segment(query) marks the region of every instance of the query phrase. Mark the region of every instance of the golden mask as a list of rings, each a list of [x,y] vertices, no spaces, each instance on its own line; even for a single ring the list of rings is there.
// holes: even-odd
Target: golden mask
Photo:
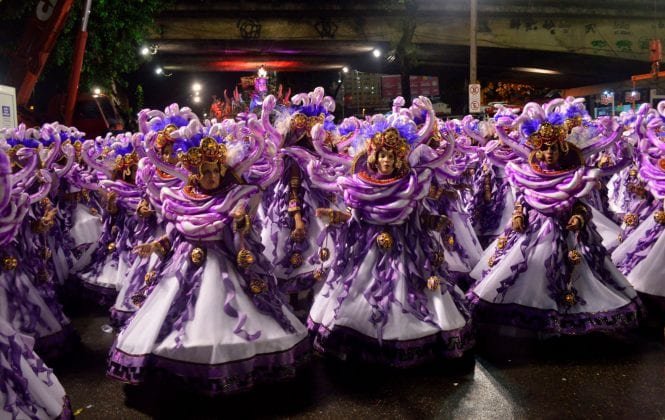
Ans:
[[[194,247],[196,248],[193,248],[190,254],[190,259],[193,264],[197,266],[201,266],[205,260],[206,254],[204,249],[199,247]]]
[[[298,252],[295,252],[291,254],[290,259],[290,263],[292,267],[297,268],[301,266],[303,264],[304,260],[302,254]]]
[[[659,210],[661,211],[656,211],[654,214],[654,218],[657,223],[661,224],[665,224],[665,211]]]
[[[319,251],[319,256],[322,262],[323,261],[327,261],[330,257],[330,252],[328,248],[324,247],[322,247]]]
[[[150,286],[154,284],[157,275],[156,271],[152,270],[148,272],[147,272],[144,277],[144,282],[145,280],[146,285]]]
[[[573,265],[577,265],[581,263],[582,259],[582,255],[579,251],[574,249],[575,250],[570,250],[568,253],[568,259]]]
[[[389,232],[382,232],[376,237],[377,245],[383,250],[387,250],[391,249],[394,245],[394,240],[392,236]]]
[[[250,281],[250,288],[251,292],[255,294],[259,294],[267,290],[267,284],[264,280],[255,278]]]
[[[18,261],[15,257],[9,256],[5,256],[2,260],[2,268],[7,271],[14,270],[18,265]]]
[[[244,248],[238,252],[237,257],[237,263],[239,267],[244,269],[247,268],[252,265],[255,261],[255,256],[248,250]]]

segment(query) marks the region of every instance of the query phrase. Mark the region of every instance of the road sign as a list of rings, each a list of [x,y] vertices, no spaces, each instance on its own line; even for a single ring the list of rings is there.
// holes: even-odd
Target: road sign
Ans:
[[[469,84],[469,113],[481,113],[481,89],[480,84]]]

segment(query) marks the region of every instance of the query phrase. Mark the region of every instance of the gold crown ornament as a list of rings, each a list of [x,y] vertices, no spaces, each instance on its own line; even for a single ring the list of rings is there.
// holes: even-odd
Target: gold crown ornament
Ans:
[[[305,129],[308,134],[315,125],[320,123],[322,124],[325,120],[325,114],[322,113],[317,116],[308,116],[302,113],[298,112],[292,115],[292,126],[297,130],[301,130]]]
[[[391,150],[395,153],[395,157],[402,159],[408,154],[409,146],[406,140],[402,137],[400,135],[397,129],[393,128],[389,128],[383,132],[375,134],[369,141],[368,149],[370,154],[383,148]]]
[[[564,126],[569,133],[571,132],[573,128],[577,127],[582,125],[583,121],[582,116],[578,115],[571,118],[567,118],[564,123]]]
[[[134,167],[138,164],[139,160],[138,154],[136,152],[132,152],[122,156],[121,155],[117,156],[114,162],[114,171],[120,173],[124,176],[130,176],[132,167]]]
[[[563,143],[568,135],[568,131],[564,125],[552,125],[549,121],[541,124],[538,130],[530,135],[527,141],[527,144],[534,149],[539,149],[544,145],[550,145],[558,143]]]
[[[159,149],[161,149],[167,145],[174,142],[174,140],[171,136],[171,132],[172,133],[178,129],[174,124],[169,124],[162,130],[158,132],[157,137],[155,141],[155,146]]]
[[[189,149],[186,153],[182,153],[179,155],[179,159],[190,172],[198,171],[200,167],[203,163],[210,163],[217,162],[223,165],[226,163],[227,149],[225,145],[219,143],[214,139],[210,137],[206,137],[201,140],[200,146]]]

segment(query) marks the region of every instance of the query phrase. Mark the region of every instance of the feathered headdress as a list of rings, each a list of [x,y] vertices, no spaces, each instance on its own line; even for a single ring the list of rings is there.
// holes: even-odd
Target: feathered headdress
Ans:
[[[290,99],[293,106],[290,111],[290,130],[296,132],[299,136],[307,135],[311,135],[311,130],[315,125],[320,123],[325,125],[325,122],[331,118],[335,108],[335,102],[333,98],[325,95],[323,87],[316,87],[313,92],[297,94]]]
[[[213,137],[204,137],[201,141],[199,146],[189,148],[185,153],[181,152],[179,155],[180,163],[191,172],[198,172],[201,165],[205,163],[212,163],[216,162],[222,165],[226,165],[227,151],[226,146],[217,142]]]

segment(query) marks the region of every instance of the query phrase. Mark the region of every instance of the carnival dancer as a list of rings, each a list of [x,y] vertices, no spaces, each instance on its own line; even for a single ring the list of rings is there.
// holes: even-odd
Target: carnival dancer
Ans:
[[[49,245],[49,231],[55,226],[57,211],[48,197],[57,176],[50,164],[55,148],[50,149],[45,160],[40,159],[40,130],[20,126],[16,129],[5,132],[0,147],[8,151],[12,174],[8,177],[12,187],[21,198],[11,206],[3,218],[0,230],[3,234],[10,232],[13,239],[8,241],[1,251],[4,269],[0,283],[0,314],[16,331],[34,337],[36,350],[43,358],[53,358],[67,352],[76,339],[69,320],[64,314],[55,294],[55,270],[53,264],[52,251]],[[39,165],[45,163],[44,169],[37,169]]]
[[[0,417],[17,418],[71,418],[71,410],[64,390],[53,373],[33,351],[34,339],[16,331],[5,317],[6,313],[1,313],[0,318]],[[2,226],[0,234],[0,247],[5,247],[13,241],[23,218],[27,213],[28,194],[13,185],[10,159],[0,147],[0,222]],[[6,253],[2,258],[0,270],[0,283],[5,283],[6,272],[14,270],[19,261]]]
[[[614,331],[636,326],[640,307],[636,292],[611,262],[593,223],[591,210],[582,200],[594,187],[598,179],[608,171],[619,168],[630,159],[630,152],[623,149],[615,168],[592,168],[585,166],[585,158],[615,142],[618,136],[618,127],[599,125],[599,131],[585,141],[583,149],[567,141],[568,131],[564,125],[565,116],[555,110],[558,100],[543,107],[534,103],[527,104],[521,116],[515,120],[499,119],[497,129],[500,138],[522,156],[525,163],[508,163],[506,172],[514,188],[519,192],[511,222],[497,242],[492,255],[487,261],[481,261],[471,274],[478,280],[469,293],[474,321],[483,325],[491,325],[502,334],[517,333],[516,329],[544,335],[583,334],[595,331]],[[519,129],[521,141],[517,143],[505,133],[512,128]]]
[[[640,174],[641,155],[636,152],[632,164],[613,176],[608,183],[609,207],[613,213],[616,220],[620,221],[621,227],[618,239],[620,243],[631,236],[641,222],[649,218],[652,213],[659,207],[659,202],[655,200],[650,190],[646,187],[646,183]],[[636,113],[622,114],[620,121],[626,128],[624,132],[624,140],[639,150],[639,145],[646,136],[646,127],[649,122],[660,118],[657,111],[648,104],[642,104]]]
[[[62,215],[64,222],[61,231],[65,235],[67,243],[71,243],[71,264],[68,268],[68,273],[72,275],[87,268],[98,246],[102,231],[101,214],[101,206],[97,195],[98,181],[95,173],[89,168],[81,157],[82,145],[85,140],[84,134],[72,127],[58,126],[58,130],[66,141],[73,145],[74,155],[68,158],[73,158],[71,169],[60,179],[60,192],[56,202],[59,210],[58,214]]]
[[[665,254],[665,235],[662,234],[665,229],[665,125],[661,117],[665,116],[665,102],[659,102],[657,109],[661,118],[653,118],[648,123],[645,137],[640,144],[640,164],[639,175],[645,182],[645,187],[655,199],[651,212],[643,220],[630,236],[613,252],[612,258],[621,272],[626,275],[631,284],[651,303],[655,303],[660,306],[661,311],[665,311],[665,272],[663,261]]]
[[[87,269],[76,274],[84,288],[92,292],[94,299],[105,305],[111,305],[125,281],[125,277],[136,255],[131,252],[135,244],[134,236],[146,232],[138,229],[139,219],[135,211],[141,199],[140,190],[136,187],[135,180],[139,157],[130,132],[113,137],[107,137],[102,153],[95,153],[94,141],[88,140],[82,146],[83,157],[88,165],[97,171],[100,185],[100,192],[104,206],[102,210],[103,228],[99,247],[93,256],[93,261]]]
[[[306,314],[311,303],[311,289],[316,280],[317,272],[331,255],[319,255],[318,251],[324,242],[333,242],[331,234],[321,220],[315,217],[314,212],[317,207],[336,207],[337,198],[336,194],[327,193],[312,185],[307,175],[305,164],[319,155],[312,144],[311,129],[316,123],[321,123],[330,134],[326,138],[328,143],[323,147],[331,149],[333,145],[335,126],[332,121],[335,104],[334,99],[324,95],[324,89],[320,87],[307,94],[297,94],[291,98],[293,108],[284,112],[276,123],[281,132],[274,128],[268,120],[270,113],[263,112],[264,125],[276,147],[278,152],[283,158],[285,168],[281,177],[272,189],[272,196],[265,196],[263,211],[264,215],[262,241],[266,248],[267,255],[271,258],[281,290],[293,296],[292,304],[300,312]]]
[[[480,122],[468,115],[461,121],[464,134],[477,142],[482,159],[473,181],[473,190],[474,194],[466,209],[469,214],[481,245],[484,249],[503,232],[504,227],[510,219],[514,203],[514,195],[504,169],[507,163],[516,160],[519,156],[511,148],[496,137],[493,121]],[[509,117],[515,115],[515,110],[505,107],[497,109],[496,118],[502,116]]]
[[[168,258],[168,264],[154,280],[156,284],[139,309],[120,333],[111,351],[108,372],[109,376],[134,384],[141,382],[148,370],[157,370],[180,377],[206,394],[218,394],[244,390],[262,382],[270,382],[293,376],[309,346],[306,329],[289,310],[282,300],[270,265],[263,256],[263,249],[258,236],[252,228],[253,203],[260,198],[260,190],[273,181],[280,173],[267,173],[258,184],[246,184],[244,176],[264,153],[264,138],[260,133],[260,124],[256,119],[238,123],[242,136],[237,138],[215,139],[202,132],[185,139],[186,130],[182,128],[169,134],[176,139],[176,151],[183,152],[180,159],[185,168],[162,166],[184,182],[181,186],[161,189],[163,215],[176,228],[154,242],[138,246],[138,252],[158,252]],[[153,150],[157,136],[151,136],[146,146],[147,152]]]
[[[171,166],[176,165],[178,161],[174,147],[175,140],[169,134],[193,121],[197,123],[193,129],[200,127],[197,116],[187,107],[181,108],[176,104],[172,104],[162,112],[157,110],[142,110],[139,115],[140,134],[134,137],[134,146],[143,157],[139,161],[136,179],[136,186],[140,190],[142,198],[136,208],[137,228],[131,244],[136,245],[154,242],[163,236],[168,229],[172,230],[174,226],[168,225],[163,215],[160,194],[162,188],[176,188],[182,185],[182,180],[161,169],[163,165]],[[157,279],[168,260],[158,253],[140,251],[134,259],[133,264],[128,270],[111,312],[111,322],[116,328],[121,328],[145,300],[156,283]],[[155,150],[145,150],[143,146],[145,138],[157,136],[154,142]]]
[[[463,290],[467,289],[470,283],[468,275],[480,259],[482,252],[482,248],[472,224],[460,191],[467,190],[467,195],[471,187],[467,182],[470,168],[475,171],[478,161],[477,147],[472,145],[468,137],[460,134],[457,122],[447,122],[437,121],[434,131],[429,143],[432,148],[447,147],[448,143],[442,139],[449,137],[454,139],[454,150],[450,159],[438,167],[434,168],[434,176],[428,196],[424,203],[430,212],[440,215],[448,220],[441,231],[433,232],[434,236],[440,240],[451,279],[457,283]]]
[[[433,176],[433,168],[449,159],[453,151],[452,140],[448,140],[445,153],[438,154],[426,144],[432,133],[434,115],[429,100],[420,96],[413,104],[427,111],[427,120],[418,131],[413,120],[405,114],[387,116],[375,115],[357,138],[357,142],[366,142],[366,149],[357,155],[350,175],[326,180],[316,174],[317,163],[313,162],[308,166],[311,178],[324,188],[340,188],[350,212],[342,212],[329,208],[317,208],[317,215],[340,227],[336,243],[336,255],[323,287],[316,297],[308,319],[308,327],[314,335],[314,346],[318,351],[344,359],[354,359],[401,367],[413,366],[429,360],[450,357],[460,357],[473,344],[469,316],[462,291],[449,280],[439,243],[428,230],[440,228],[443,220],[439,215],[426,213],[421,202],[427,196]],[[322,130],[320,124],[313,131]]]
[[[624,147],[623,143],[625,140],[622,134],[615,143],[600,151],[586,156],[586,167],[596,166],[604,170],[605,174],[597,180],[595,186],[584,199],[585,203],[589,205],[596,230],[601,237],[603,246],[611,253],[618,245],[621,228],[611,219],[612,215],[608,205],[607,184],[611,176],[620,169],[614,164]],[[584,98],[567,97],[563,100],[551,101],[550,106],[554,111],[564,115],[565,119],[564,125],[568,133],[567,141],[580,148],[584,148],[589,140],[594,138],[597,132],[603,129],[602,125],[617,124],[613,119],[605,118],[592,121],[584,105]],[[624,159],[624,167],[629,162]]]

